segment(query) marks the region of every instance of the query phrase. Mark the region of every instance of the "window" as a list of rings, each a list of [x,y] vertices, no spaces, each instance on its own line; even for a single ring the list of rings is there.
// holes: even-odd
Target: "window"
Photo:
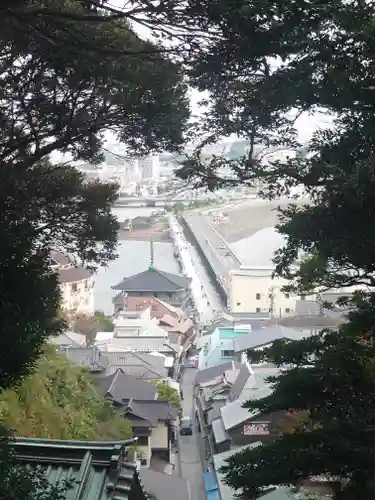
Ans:
[[[222,350],[221,353],[221,357],[234,357],[234,350]]]
[[[77,283],[73,283],[71,287],[72,291],[75,292],[77,291]]]
[[[305,296],[304,295],[300,297],[301,300],[305,300]]]
[[[286,308],[285,311],[286,313],[290,313],[290,308]]]
[[[288,293],[286,293],[285,296],[286,299],[289,299],[290,298],[290,294]]]
[[[261,295],[262,294],[258,293],[256,295],[256,300],[260,300],[261,299]]]
[[[257,307],[256,309],[256,313],[260,313],[261,312],[261,308]]]

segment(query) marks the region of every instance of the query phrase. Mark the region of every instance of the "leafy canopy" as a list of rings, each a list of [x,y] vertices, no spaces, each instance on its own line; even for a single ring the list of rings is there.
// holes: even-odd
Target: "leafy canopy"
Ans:
[[[182,410],[180,396],[177,390],[169,385],[166,381],[162,380],[160,381],[156,381],[154,382],[157,388],[157,394],[159,400],[169,401],[178,411],[179,416],[182,417]]]
[[[121,416],[116,414],[102,397],[98,395],[91,383],[89,375],[84,369],[75,365],[63,356],[56,353],[52,348],[48,347],[37,363],[35,373],[27,377],[16,388],[5,390],[0,396],[0,419],[5,426],[13,429],[16,435],[27,437],[40,437],[58,439],[96,440],[107,439],[129,439],[133,435],[128,422]]]
[[[286,246],[275,257],[276,273],[291,280],[289,289],[299,294],[336,288],[365,286],[365,292],[354,296],[347,322],[337,333],[331,332],[298,342],[279,342],[264,354],[264,359],[284,367],[285,371],[274,383],[274,393],[264,400],[246,404],[268,413],[278,410],[308,413],[309,418],[293,431],[282,434],[271,444],[233,456],[226,470],[228,484],[238,489],[245,499],[259,496],[265,486],[296,483],[311,476],[323,474],[332,479],[334,499],[374,498],[374,369],[374,351],[375,297],[365,285],[374,285],[374,133],[375,128],[374,71],[374,2],[336,1],[327,3],[274,0],[270,2],[223,1],[211,3],[199,2],[208,24],[220,32],[220,37],[209,41],[190,66],[190,80],[201,90],[209,90],[212,99],[199,132],[204,146],[232,133],[248,141],[249,153],[239,160],[216,157],[204,163],[200,147],[179,171],[180,176],[210,189],[241,183],[253,185],[260,179],[265,186],[264,193],[270,197],[289,194],[299,187],[309,196],[311,203],[301,207],[290,207],[283,211],[278,230],[288,238]],[[332,115],[332,129],[318,131],[308,145],[307,154],[299,154],[283,162],[267,161],[266,148],[283,145],[289,148],[300,148],[294,122],[300,114],[319,110]]]
[[[60,300],[56,277],[49,270],[49,254],[54,249],[72,254],[81,263],[94,269],[116,257],[118,222],[109,210],[117,198],[117,185],[86,181],[83,175],[68,164],[52,164],[50,154],[69,153],[73,159],[94,162],[100,161],[105,131],[109,131],[126,144],[129,152],[143,153],[161,149],[174,150],[180,148],[189,113],[186,96],[186,86],[176,65],[157,52],[138,58],[125,51],[141,53],[151,45],[140,40],[126,24],[115,20],[102,20],[101,12],[93,12],[97,22],[82,21],[78,26],[69,14],[86,13],[84,4],[73,0],[55,0],[51,2],[19,2],[1,7],[0,53],[2,72],[0,80],[0,169],[2,174],[0,190],[1,232],[5,238],[0,250],[0,289],[2,325],[0,364],[0,389],[8,387],[29,372],[47,338],[61,331],[64,322],[55,320]],[[108,47],[115,46],[125,50],[120,54],[107,53],[99,56],[89,46]],[[47,7],[59,17],[34,15],[32,23],[28,16]],[[86,44],[72,43],[77,32]]]

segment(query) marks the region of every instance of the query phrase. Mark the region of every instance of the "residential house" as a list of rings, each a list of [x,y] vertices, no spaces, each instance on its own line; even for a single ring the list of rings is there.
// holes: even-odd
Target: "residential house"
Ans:
[[[154,467],[160,470],[161,467],[167,470],[171,465],[172,445],[175,440],[177,412],[176,408],[172,406],[170,402],[159,400],[145,400],[131,399],[124,402],[124,415],[129,421],[132,427],[134,435],[138,437],[137,445],[142,454],[142,465]]]
[[[117,352],[102,352],[95,347],[85,349],[79,348],[68,348],[63,351],[67,358],[79,365],[88,369],[93,375],[100,376],[106,376],[114,374],[119,368],[126,374],[148,381],[166,380],[168,376],[168,369],[164,367],[166,361],[162,358],[138,352],[121,351]]]
[[[112,402],[115,407],[123,406],[123,402],[135,398],[138,400],[157,400],[157,390],[155,385],[141,379],[126,374],[119,368],[114,374],[104,377],[96,379],[95,385],[99,393],[107,399]]]
[[[58,335],[49,339],[49,343],[57,346],[62,349],[71,347],[74,348],[86,347],[86,336],[82,334],[70,331],[66,331]]]
[[[209,335],[204,336],[198,339],[197,344],[199,351],[198,365],[199,369],[203,369],[208,368],[225,363],[230,360],[235,359],[235,355],[233,346],[233,342],[236,337],[247,335],[251,330],[251,325],[236,325],[233,327],[218,327]]]
[[[119,283],[111,288],[120,292],[113,300],[115,310],[115,314],[124,309],[125,309],[124,300],[127,296],[148,297],[155,297],[160,299],[175,306],[184,308],[189,300],[189,292],[191,279],[186,277],[173,274],[158,269],[154,266],[153,249],[151,244],[151,259],[149,268],[142,272],[132,276],[126,277]]]
[[[273,326],[264,327],[258,330],[252,331],[245,335],[236,337],[233,341],[233,346],[236,358],[241,362],[245,362],[247,359],[247,351],[250,349],[262,349],[271,345],[276,340],[300,340],[308,335],[305,332],[279,325],[271,325]]]
[[[302,331],[306,336],[318,334],[327,329],[336,330],[347,321],[347,311],[343,308],[337,308],[327,309],[323,308],[321,304],[315,301],[305,300],[296,301],[296,310],[293,316],[276,319],[268,323],[269,326],[274,325],[278,325],[291,328]]]
[[[191,498],[189,485],[186,479],[179,477],[175,475],[171,476],[145,467],[141,467],[139,473],[140,478],[144,488],[150,496],[159,500],[195,500]]]
[[[68,256],[58,252],[52,252],[50,256],[50,265],[52,270],[57,274],[58,278],[61,295],[61,307],[63,311],[69,315],[82,314],[86,314],[90,315],[94,313],[94,277],[93,273],[83,267],[78,267]]]
[[[171,455],[171,445],[174,440],[175,428],[175,422],[177,418],[177,410],[167,401],[157,400],[157,390],[155,385],[128,375],[119,370],[113,375],[96,380],[97,391],[104,396],[119,411],[128,419],[132,427],[133,433],[138,439],[137,445],[142,455],[142,465],[148,466],[152,465],[152,457],[162,461],[165,467],[170,463]]]
[[[116,352],[123,351],[125,352],[130,351],[144,353],[159,352],[168,356],[177,357],[178,353],[174,347],[172,347],[168,339],[160,336],[140,336],[130,336],[118,338],[114,336],[111,340],[95,341],[96,347],[102,352]]]
[[[211,334],[216,328],[221,327],[233,327],[243,325],[250,326],[252,331],[260,328],[265,325],[270,318],[269,314],[265,315],[256,313],[240,314],[224,312],[221,311],[213,320],[209,325],[205,325],[202,330],[201,333],[202,336]]]
[[[70,480],[66,497],[70,500],[111,500],[115,498],[121,498],[121,500],[148,500],[148,496],[139,478],[135,454],[128,449],[138,443],[136,439],[120,442],[69,441],[33,438],[16,437],[11,442],[18,463],[31,468],[41,467],[45,472],[47,480],[55,486],[59,481]]]
[[[195,379],[195,386],[197,387],[201,384],[203,384],[211,381],[222,375],[226,372],[230,370],[236,370],[240,368],[240,363],[232,360],[220,365],[213,366],[209,368],[203,369],[198,370]]]
[[[225,451],[233,447],[251,443],[255,440],[259,440],[266,442],[275,438],[279,434],[286,419],[289,418],[284,412],[278,412],[271,415],[264,415],[257,411],[253,411],[243,407],[244,402],[253,399],[261,399],[268,396],[272,393],[273,389],[267,380],[269,376],[277,376],[279,372],[277,368],[267,368],[254,371],[247,362],[241,366],[240,372],[236,380],[232,386],[228,397],[227,404],[220,408],[220,416],[212,421],[211,429],[208,436],[209,451],[213,454]]]
[[[233,454],[241,452],[248,448],[252,448],[263,445],[258,440],[248,445],[238,447],[213,456],[213,471],[205,474],[209,474],[209,478],[205,479],[205,483],[210,485],[212,492],[218,492],[216,497],[212,494],[212,498],[216,498],[222,500],[235,500],[237,492],[224,482],[224,475],[221,471],[221,467],[227,464],[227,461]],[[272,487],[265,489],[264,494],[257,498],[263,500],[290,500],[292,497],[292,489],[289,487],[280,486],[282,487]],[[210,496],[206,496],[207,500],[209,500]]]

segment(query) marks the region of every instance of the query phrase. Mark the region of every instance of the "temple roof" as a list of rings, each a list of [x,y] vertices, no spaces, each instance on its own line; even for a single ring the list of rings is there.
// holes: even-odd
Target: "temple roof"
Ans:
[[[188,290],[191,279],[173,274],[154,268],[150,266],[150,268],[133,276],[125,278],[118,284],[112,287],[112,289],[128,292],[147,292],[151,293],[158,292],[169,292],[171,293],[183,290]]]
[[[135,463],[128,456],[127,447],[136,444],[136,439],[120,442],[71,441],[31,438],[16,438],[10,442],[16,453],[17,462],[23,465],[31,467],[42,467],[45,471],[47,479],[51,484],[56,484],[60,481],[68,480],[69,484],[67,495],[68,500],[109,500],[115,498],[138,500],[147,500],[147,496],[138,477]]]

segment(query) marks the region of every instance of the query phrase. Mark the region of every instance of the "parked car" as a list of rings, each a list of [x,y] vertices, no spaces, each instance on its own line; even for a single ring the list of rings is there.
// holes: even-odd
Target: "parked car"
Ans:
[[[187,417],[185,416],[181,419],[180,424],[180,435],[192,435],[193,433],[193,425],[191,417]]]

